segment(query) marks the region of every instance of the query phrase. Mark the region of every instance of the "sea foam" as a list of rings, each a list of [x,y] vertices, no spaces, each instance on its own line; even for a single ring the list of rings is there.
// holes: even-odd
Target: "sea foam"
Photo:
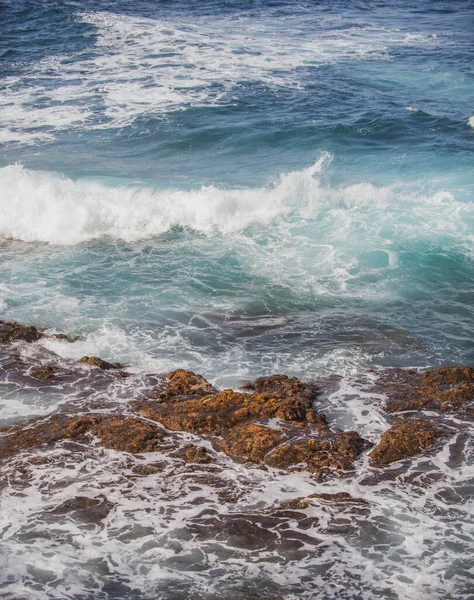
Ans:
[[[178,227],[186,228],[205,235],[223,235],[246,231],[251,225],[266,228],[279,222],[294,223],[316,219],[312,231],[322,238],[317,242],[353,242],[354,235],[361,241],[361,236],[374,235],[386,241],[387,234],[379,232],[387,227],[397,228],[397,235],[407,239],[438,235],[453,236],[463,243],[472,242],[472,205],[456,199],[451,192],[443,190],[427,193],[415,182],[405,185],[378,187],[365,182],[335,187],[321,185],[321,173],[333,159],[325,152],[314,165],[301,170],[284,173],[264,187],[228,189],[210,185],[191,190],[173,189],[156,189],[133,185],[114,186],[90,180],[73,180],[59,174],[30,170],[16,164],[0,169],[0,200],[5,208],[0,215],[0,237],[27,241],[69,245],[106,237],[132,242],[154,237]],[[279,235],[292,238],[293,233],[283,227]],[[367,220],[367,210],[372,216]],[[412,218],[407,219],[408,210]]]

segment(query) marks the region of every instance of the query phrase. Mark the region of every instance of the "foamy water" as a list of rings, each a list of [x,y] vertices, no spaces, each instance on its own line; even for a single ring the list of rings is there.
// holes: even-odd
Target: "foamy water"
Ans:
[[[240,2],[158,3],[149,1],[6,2],[0,9],[0,308],[0,318],[50,328],[45,339],[0,348],[0,421],[4,427],[63,413],[128,413],[130,402],[162,382],[162,374],[182,366],[201,374],[218,387],[239,389],[245,381],[277,372],[302,378],[339,375],[316,402],[333,427],[355,431],[375,444],[392,422],[374,385],[380,367],[424,368],[450,363],[473,365],[474,309],[473,115],[472,10],[462,1],[370,3]],[[191,442],[214,452],[209,441],[183,432],[172,436],[170,451],[135,455],[103,449],[97,441],[60,443],[22,452],[0,467],[0,581],[3,597],[10,599],[290,600],[305,599],[469,600],[472,595],[472,503],[473,467],[472,423],[444,414],[445,424],[457,432],[431,453],[387,468],[383,477],[362,455],[353,474],[321,483],[309,476],[234,462],[221,452],[210,465],[188,465],[172,452]],[[281,503],[316,493],[340,493],[364,500],[343,505],[314,497],[305,509],[283,509]],[[76,363],[84,355],[125,363],[130,376],[124,379]],[[65,371],[63,378],[47,385],[32,377],[34,367],[50,363]],[[61,331],[80,338],[73,343],[52,336]],[[96,508],[86,508],[84,498],[97,500]]]

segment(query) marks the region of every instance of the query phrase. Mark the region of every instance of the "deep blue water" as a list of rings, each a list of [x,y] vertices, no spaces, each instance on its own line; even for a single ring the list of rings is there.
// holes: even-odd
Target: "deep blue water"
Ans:
[[[471,0],[285,2],[281,1],[46,1],[0,0],[0,316],[85,336],[78,344],[50,343],[51,350],[75,359],[85,354],[126,362],[138,371],[162,372],[182,366],[199,372],[219,385],[238,386],[243,380],[278,371],[303,377],[337,373],[351,376],[373,365],[423,367],[455,362],[474,365],[474,9]]]

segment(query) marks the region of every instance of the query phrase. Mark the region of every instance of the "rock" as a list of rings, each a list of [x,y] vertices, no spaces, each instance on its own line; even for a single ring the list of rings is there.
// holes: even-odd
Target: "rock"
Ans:
[[[292,421],[296,424],[305,425],[312,423],[318,423],[318,416],[310,401],[293,398],[286,399],[276,398],[268,394],[256,394],[252,396],[230,390],[225,390],[213,395],[168,403],[145,400],[139,400],[132,403],[133,408],[139,413],[163,424],[167,429],[192,432],[197,434],[220,435],[230,428],[252,419],[280,419],[284,421]]]
[[[350,494],[346,492],[339,492],[337,493],[316,493],[312,494],[307,498],[313,498],[326,501],[326,502],[346,504],[357,504],[368,505],[368,503],[364,498],[354,497]]]
[[[54,381],[58,372],[58,368],[54,365],[43,365],[38,367],[33,368],[30,372],[31,377],[38,380],[46,383],[50,383]]]
[[[62,333],[56,333],[58,334],[53,334],[52,337],[59,340],[66,341],[70,343],[73,343],[82,339],[84,339],[79,336],[74,336],[72,337],[66,334]]]
[[[245,423],[236,426],[224,432],[223,440],[218,442],[218,446],[229,456],[236,457],[256,463],[262,462],[270,451],[287,440],[287,436],[282,432],[260,425],[253,423]]]
[[[201,376],[189,371],[182,369],[178,369],[167,374],[167,381],[165,390],[160,392],[157,397],[165,399],[170,399],[176,397],[189,396],[193,397],[198,396],[200,397],[214,393],[217,391],[214,387]]]
[[[136,453],[142,453],[156,451],[163,448],[164,440],[168,437],[165,432],[155,426],[140,419],[126,416],[118,416],[107,417],[94,424],[89,430],[90,434],[100,438],[101,444],[106,448],[125,452]]]
[[[90,366],[97,367],[103,370],[115,370],[122,369],[123,365],[119,363],[111,363],[104,360],[98,357],[94,357],[84,356],[77,362],[84,364],[86,364]]]
[[[287,398],[297,396],[311,400],[317,397],[320,390],[316,384],[308,383],[302,383],[295,377],[290,378],[285,375],[273,375],[271,376],[258,378],[255,381],[244,384],[243,389],[252,390],[257,393],[268,393],[279,398]]]
[[[52,515],[69,515],[74,517],[83,522],[97,524],[106,518],[114,506],[108,499],[101,495],[96,498],[91,498],[84,496],[78,496],[68,499],[60,505],[51,510]]]
[[[15,427],[9,430],[7,435],[1,439],[0,456],[8,456],[22,450],[49,445],[64,439],[86,439],[86,434],[98,437],[102,445],[106,448],[133,453],[142,453],[157,450],[163,448],[163,441],[169,436],[159,428],[138,418],[118,415],[107,416],[94,414],[85,416],[73,417],[66,415],[56,415],[42,422],[24,427]]]
[[[274,468],[308,470],[322,478],[334,471],[345,471],[351,469],[356,458],[370,444],[354,432],[343,432],[330,429],[323,414],[314,409],[310,397],[315,394],[315,390],[294,378],[290,379],[285,376],[256,380],[250,389],[275,389],[276,393],[260,392],[249,394],[227,390],[198,398],[174,398],[172,402],[157,401],[146,399],[134,401],[131,406],[140,414],[160,423],[170,430],[190,432],[196,434],[210,436],[214,444],[233,458],[258,463],[262,462]]]
[[[372,465],[378,467],[386,465],[401,460],[415,456],[426,450],[434,447],[439,439],[452,435],[454,431],[426,419],[398,419],[392,427],[384,433],[380,441],[370,454],[370,460]]]
[[[386,412],[391,413],[406,411],[416,411],[425,409],[445,412],[474,411],[473,401],[474,397],[474,369],[470,367],[461,367],[454,365],[449,365],[432,369],[423,373],[399,369],[392,369],[383,373],[378,384],[388,397],[385,406]]]
[[[39,328],[32,326],[26,326],[14,321],[10,322],[0,320],[0,343],[6,344],[18,341],[34,342],[43,337],[44,329]]]
[[[171,454],[172,457],[181,458],[185,463],[196,464],[208,464],[215,461],[215,457],[211,451],[206,448],[202,446],[198,446],[194,444],[187,444],[181,448]]]
[[[95,424],[103,417],[99,416],[92,416],[70,417],[66,415],[56,415],[42,422],[29,424],[23,427],[19,426],[9,429],[7,435],[1,439],[0,452],[0,456],[7,456],[22,450],[51,444],[64,439],[75,439],[83,435]]]
[[[332,472],[337,471],[342,472],[352,470],[354,462],[363,451],[371,446],[370,442],[362,438],[355,432],[345,432],[328,429],[320,430],[316,435],[294,440],[279,446],[265,457],[265,463],[271,467],[290,470],[303,471],[309,471],[315,474],[320,481],[325,478]]]

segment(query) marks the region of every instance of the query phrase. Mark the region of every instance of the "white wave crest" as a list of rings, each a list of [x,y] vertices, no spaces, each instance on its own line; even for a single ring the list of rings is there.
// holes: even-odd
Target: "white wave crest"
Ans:
[[[270,227],[282,221],[312,228],[304,237],[317,235],[318,243],[334,245],[359,243],[365,237],[382,239],[387,246],[395,234],[406,239],[419,239],[425,235],[451,236],[461,241],[472,243],[472,206],[456,199],[452,193],[442,190],[429,194],[419,190],[415,183],[402,186],[377,187],[369,183],[360,183],[344,187],[323,187],[320,181],[321,171],[332,161],[332,156],[325,152],[315,164],[305,169],[282,174],[272,185],[257,188],[225,189],[210,185],[193,190],[155,189],[136,186],[113,186],[88,180],[73,180],[58,174],[29,170],[20,165],[11,165],[0,169],[0,238],[71,245],[106,236],[131,242],[157,236],[177,227],[188,228],[205,235],[241,233],[251,226]],[[278,236],[293,238],[292,231],[277,226]]]
[[[20,165],[11,165],[0,169],[0,202],[3,208],[0,217],[0,237],[58,244],[74,244],[89,240],[108,236],[129,241],[149,238],[163,233],[175,227],[186,227],[205,234],[216,232],[224,234],[242,230],[253,224],[267,225],[292,210],[287,200],[299,185],[307,188],[307,193],[318,188],[319,182],[315,177],[328,159],[328,155],[324,155],[315,165],[303,171],[282,176],[278,185],[274,189],[252,188],[240,190],[227,190],[212,186],[205,186],[191,191],[175,190],[155,190],[137,187],[113,187],[90,181],[75,181],[57,174],[27,170]]]

